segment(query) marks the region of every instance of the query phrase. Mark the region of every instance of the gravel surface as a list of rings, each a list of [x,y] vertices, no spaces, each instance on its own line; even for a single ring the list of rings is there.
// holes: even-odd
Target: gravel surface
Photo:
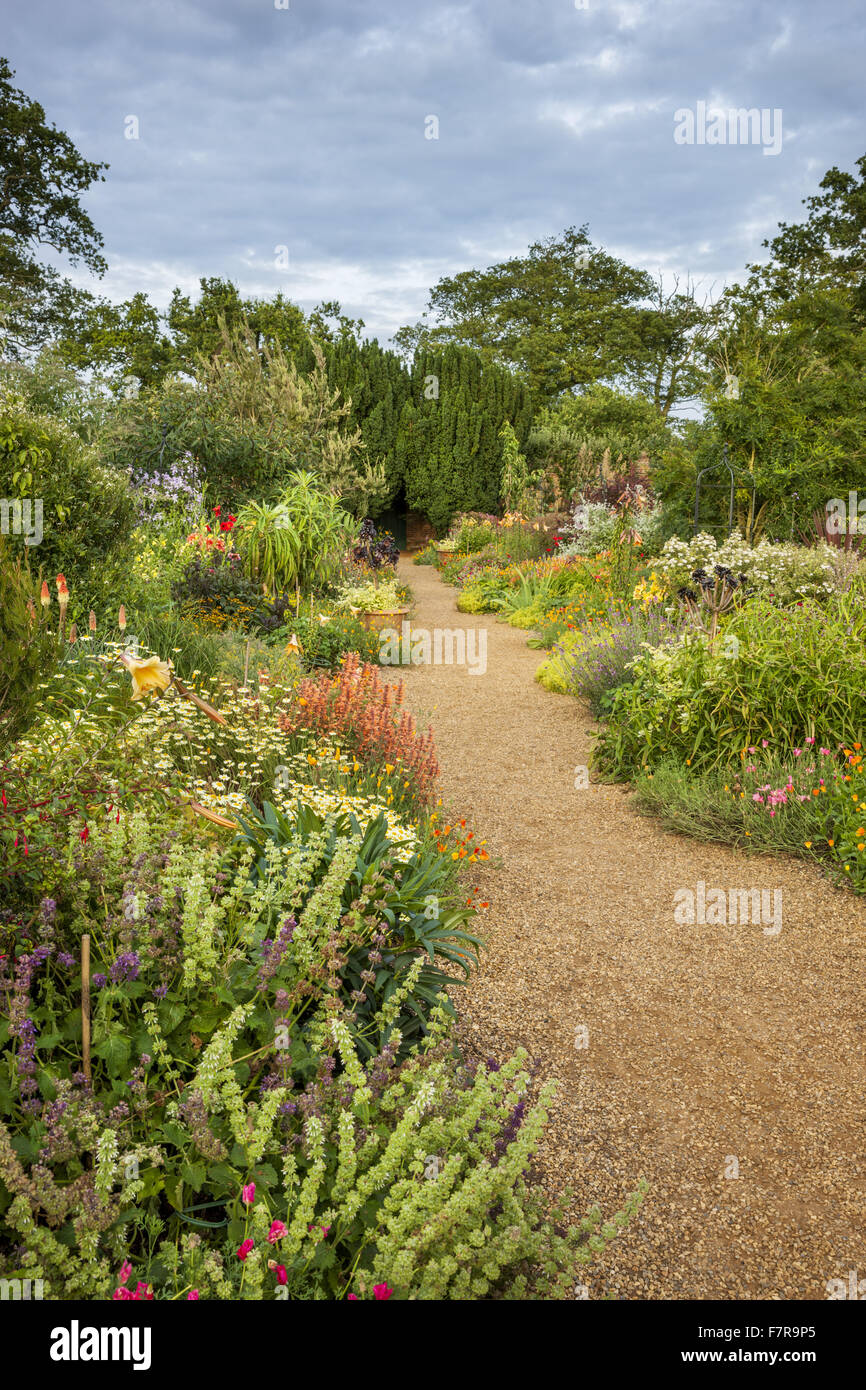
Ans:
[[[597,1201],[607,1216],[617,1210],[642,1175],[651,1185],[639,1216],[588,1271],[589,1296],[628,1299],[823,1299],[830,1278],[866,1277],[866,1193],[863,993],[866,952],[866,902],[826,882],[815,868],[790,859],[751,855],[667,833],[633,810],[626,790],[602,785],[576,786],[590,760],[593,720],[579,702],[544,691],[532,678],[543,655],[526,647],[526,634],[490,617],[458,614],[454,594],[430,567],[414,567],[404,557],[399,569],[417,594],[412,627],[487,629],[487,671],[481,676],[444,663],[393,671],[407,682],[407,703],[437,737],[445,809],[465,817],[491,850],[491,862],[478,866],[473,884],[491,905],[483,923],[488,946],[481,971],[460,995],[463,1035],[481,1056],[502,1056],[522,1044],[538,1062],[541,1077],[559,1077],[561,1086],[539,1165],[551,1192],[574,1185],[576,1215]],[[710,888],[782,890],[782,928],[775,936],[758,924],[683,926],[674,919],[674,894],[702,882]]]

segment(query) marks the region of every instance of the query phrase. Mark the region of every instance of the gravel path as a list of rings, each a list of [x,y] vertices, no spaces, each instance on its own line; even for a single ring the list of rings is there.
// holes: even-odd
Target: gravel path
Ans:
[[[574,1184],[578,1212],[598,1201],[606,1215],[618,1209],[641,1175],[652,1185],[639,1216],[588,1273],[589,1296],[631,1299],[823,1299],[828,1278],[866,1277],[866,1192],[863,994],[866,953],[866,903],[824,881],[814,868],[789,859],[752,856],[667,833],[632,810],[627,791],[606,785],[575,786],[591,753],[591,717],[578,702],[545,692],[532,678],[542,655],[526,647],[526,634],[492,618],[458,614],[453,591],[432,570],[402,560],[399,567],[418,597],[412,627],[487,629],[487,672],[481,676],[446,664],[403,669],[410,707],[436,734],[444,801],[489,842],[491,862],[477,867],[476,887],[489,902],[483,970],[461,994],[464,1031],[482,1056],[502,1056],[520,1044],[562,1085],[540,1163],[551,1190]],[[711,887],[782,890],[782,931],[768,935],[760,924],[681,926],[674,920],[674,894],[702,882]]]

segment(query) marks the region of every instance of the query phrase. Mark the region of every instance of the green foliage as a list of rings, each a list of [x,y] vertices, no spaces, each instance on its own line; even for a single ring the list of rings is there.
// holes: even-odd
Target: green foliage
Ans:
[[[408,506],[427,514],[438,534],[446,531],[456,513],[467,511],[494,512],[498,509],[502,446],[498,432],[506,419],[512,423],[521,447],[531,425],[531,405],[525,388],[505,370],[483,363],[480,355],[468,349],[451,346],[439,351],[423,350],[415,358],[411,372],[411,398],[403,407],[398,440],[398,450]]]
[[[415,340],[424,348],[443,342],[474,347],[487,362],[497,362],[518,370],[536,401],[551,400],[563,390],[622,373],[634,352],[639,321],[635,305],[653,292],[651,278],[591,245],[586,228],[570,227],[560,235],[533,244],[526,255],[480,270],[470,270],[442,280],[431,291],[429,309],[436,321],[432,328],[423,328]]]
[[[531,509],[530,494],[533,487],[539,480],[539,475],[531,474],[527,466],[526,458],[520,451],[516,434],[511,424],[506,420],[499,430],[499,437],[502,443],[502,458],[500,494],[507,512],[528,515]]]
[[[84,160],[69,137],[47,121],[43,107],[11,84],[15,74],[6,58],[0,58],[0,202],[0,331],[5,354],[20,357],[41,344],[88,298],[36,256],[45,247],[68,257],[73,265],[83,262],[97,276],[106,268],[101,254],[102,240],[80,200],[94,182],[102,181],[105,164]]]
[[[300,645],[303,664],[306,669],[320,668],[335,670],[339,669],[346,652],[356,652],[362,662],[376,664],[379,658],[380,640],[377,631],[365,628],[361,622],[349,613],[333,612],[323,622],[319,614],[307,615],[302,609],[299,613],[290,617],[289,626],[282,627],[266,639],[275,646],[284,645],[294,633]]]
[[[53,579],[58,572],[65,574],[70,590],[70,617],[87,612],[91,606],[101,606],[101,599],[120,575],[127,557],[123,554],[135,522],[134,500],[126,478],[98,463],[93,452],[70,428],[54,417],[35,413],[22,398],[7,389],[0,393],[0,498],[42,500],[43,538],[33,549],[44,572]],[[12,537],[14,545],[23,545],[23,538]]]
[[[321,481],[312,473],[301,470],[291,475],[278,501],[272,506],[250,501],[238,513],[238,543],[250,575],[274,592],[311,587],[326,582],[335,572],[339,559],[354,537],[355,525],[334,494],[326,490]]]
[[[633,682],[614,692],[609,723],[599,737],[596,755],[599,769],[622,781],[671,757],[697,770],[738,765],[743,751],[767,738],[780,753],[812,736],[834,749],[842,740],[850,744],[862,735],[866,665],[863,642],[866,626],[861,594],[855,590],[819,606],[812,601],[788,610],[756,597],[732,613],[712,651],[703,635],[685,636],[678,645],[645,652],[635,663]]]
[[[26,554],[13,559],[7,539],[0,534],[0,650],[2,657],[0,668],[0,749],[5,749],[25,732],[33,720],[41,700],[40,684],[54,667],[58,658],[58,635],[39,598],[39,585],[31,575]]]

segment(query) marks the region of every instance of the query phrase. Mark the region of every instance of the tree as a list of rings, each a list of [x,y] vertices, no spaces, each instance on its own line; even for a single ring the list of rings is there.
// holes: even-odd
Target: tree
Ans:
[[[444,530],[458,511],[474,510],[493,512],[499,508],[502,447],[499,431],[506,419],[513,424],[519,447],[523,447],[531,426],[532,412],[528,390],[511,372],[482,359],[480,354],[469,348],[450,345],[443,348],[421,350],[414,360],[410,379],[411,393],[402,410],[396,451],[409,507],[426,513],[438,531]]]
[[[694,285],[688,284],[682,292],[676,276],[671,290],[665,290],[664,279],[660,274],[653,288],[649,305],[637,311],[637,348],[627,362],[624,375],[631,387],[651,400],[659,415],[666,420],[678,405],[699,398],[707,379],[706,354],[712,319],[711,310],[696,301]]]
[[[717,458],[726,442],[731,460],[754,483],[757,493],[753,520],[780,534],[810,529],[813,512],[822,511],[830,500],[862,485],[866,472],[866,405],[862,387],[866,366],[866,320],[864,300],[866,277],[866,155],[858,161],[859,178],[832,168],[820,183],[824,193],[804,199],[810,213],[804,224],[782,225],[776,237],[763,243],[771,252],[767,263],[751,265],[746,281],[727,290],[714,310],[715,332],[709,351],[713,371],[704,396]]]
[[[15,73],[6,59],[0,57],[0,330],[5,352],[18,358],[47,340],[55,328],[83,309],[90,298],[37,259],[37,247],[48,247],[76,264],[83,263],[97,276],[105,272],[105,262],[101,254],[102,239],[81,204],[81,197],[93,183],[101,180],[107,164],[84,160],[67,134],[48,124],[43,107],[11,84]]]
[[[160,313],[143,292],[139,292],[118,306],[104,300],[95,301],[85,308],[72,333],[64,333],[58,339],[57,350],[62,359],[74,367],[94,370],[111,381],[116,390],[126,389],[132,377],[143,387],[155,385],[178,364],[175,347],[164,331]]]
[[[246,317],[245,307],[237,287],[232,282],[216,277],[201,277],[200,282],[200,297],[195,304],[176,287],[173,292],[166,318],[173,335],[178,365],[181,370],[193,375],[198,357],[216,354],[224,345],[223,325],[230,332],[241,325]]]
[[[621,375],[638,354],[646,315],[637,313],[637,305],[654,293],[651,277],[591,245],[586,225],[533,244],[527,254],[480,270],[469,270],[441,280],[430,293],[429,312],[435,322],[401,330],[394,339],[401,350],[450,342],[475,348],[484,361],[506,365],[519,372],[537,402],[551,401],[564,390]]]

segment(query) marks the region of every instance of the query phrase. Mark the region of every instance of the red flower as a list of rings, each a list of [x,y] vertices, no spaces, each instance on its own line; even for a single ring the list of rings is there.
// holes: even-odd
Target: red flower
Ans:
[[[237,1251],[237,1256],[241,1261],[245,1261],[248,1255],[254,1247],[254,1241],[250,1238],[246,1238]]]
[[[89,827],[85,825],[79,836],[82,842],[86,843],[89,836]]]
[[[218,517],[221,515],[221,506],[217,505],[219,506],[214,507],[213,510],[214,515]]]
[[[393,1291],[386,1283],[378,1284],[373,1286],[374,1299],[378,1301],[383,1301],[388,1299],[392,1296]]]

